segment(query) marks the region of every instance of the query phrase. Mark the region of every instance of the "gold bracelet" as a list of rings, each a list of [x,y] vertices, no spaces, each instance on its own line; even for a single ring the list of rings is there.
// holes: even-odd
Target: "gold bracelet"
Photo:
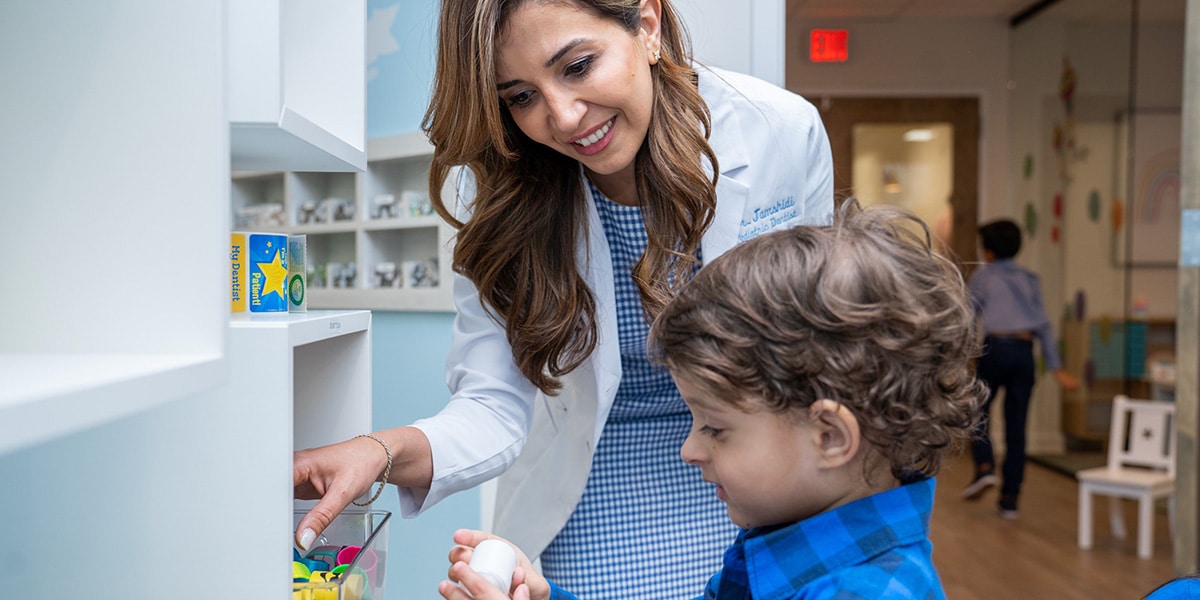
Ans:
[[[377,489],[370,499],[363,503],[352,500],[353,505],[365,507],[371,505],[381,494],[388,480],[392,463],[392,454],[387,444],[379,437],[373,434],[359,434],[356,438],[366,437],[374,440],[382,446],[386,454],[387,462]]]

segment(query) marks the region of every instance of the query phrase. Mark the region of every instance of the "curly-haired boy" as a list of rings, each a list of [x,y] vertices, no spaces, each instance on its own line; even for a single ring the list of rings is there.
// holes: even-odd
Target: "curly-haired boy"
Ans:
[[[920,221],[891,206],[861,207],[851,199],[840,207],[831,226],[794,228],[765,234],[737,246],[705,266],[656,319],[651,330],[652,348],[674,377],[693,416],[692,429],[680,452],[683,459],[699,468],[742,531],[725,555],[723,567],[703,591],[702,598],[944,598],[928,535],[935,479],[945,452],[966,442],[986,391],[972,371],[971,362],[981,351],[975,316],[961,274],[953,264],[933,250],[928,231]],[[523,557],[512,598],[568,598],[573,597],[539,577]],[[470,547],[488,535],[460,530],[451,560],[467,560]],[[471,589],[476,575],[457,562],[450,571]]]

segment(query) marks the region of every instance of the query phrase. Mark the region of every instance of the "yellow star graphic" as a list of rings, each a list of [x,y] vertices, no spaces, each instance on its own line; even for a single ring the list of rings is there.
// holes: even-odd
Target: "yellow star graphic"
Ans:
[[[280,298],[285,298],[285,285],[288,272],[287,268],[282,265],[281,256],[279,250],[276,250],[273,261],[268,263],[262,262],[256,263],[264,277],[261,294],[264,296],[272,292],[278,294]]]

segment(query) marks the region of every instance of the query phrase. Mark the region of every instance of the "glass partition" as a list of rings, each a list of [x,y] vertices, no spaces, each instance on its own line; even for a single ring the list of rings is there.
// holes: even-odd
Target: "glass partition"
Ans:
[[[1185,0],[1062,0],[1014,25],[1011,33],[1010,208],[1024,229],[1025,243],[1018,260],[1040,273],[1045,301],[1059,333],[1066,368],[1085,382],[1082,391],[1060,394],[1054,386],[1039,386],[1033,420],[1060,421],[1068,448],[1100,444],[1107,437],[1111,398],[1118,392],[1140,397],[1165,396],[1171,391],[1165,379],[1173,362],[1179,219],[1179,149]]]

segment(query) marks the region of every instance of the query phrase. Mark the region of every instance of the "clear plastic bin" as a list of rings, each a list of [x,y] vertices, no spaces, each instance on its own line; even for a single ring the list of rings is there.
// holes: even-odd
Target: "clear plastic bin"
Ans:
[[[345,510],[341,513],[323,533],[319,535],[303,558],[324,562],[332,575],[314,577],[307,583],[293,581],[293,600],[382,600],[386,599],[385,590],[390,512],[380,510],[358,511]],[[294,514],[294,526],[298,526],[300,520],[306,511],[296,510]]]

